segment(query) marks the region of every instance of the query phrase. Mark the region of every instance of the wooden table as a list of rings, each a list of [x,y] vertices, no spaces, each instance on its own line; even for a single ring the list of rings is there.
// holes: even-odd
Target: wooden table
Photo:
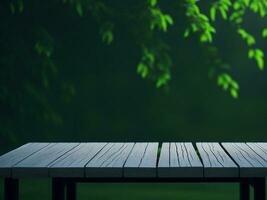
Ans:
[[[72,200],[76,200],[76,183],[81,182],[141,182],[171,182],[175,183],[180,182],[235,182],[240,184],[240,199],[245,200],[249,199],[250,185],[254,190],[254,198],[257,200],[265,200],[265,178],[267,174],[267,143],[199,143],[193,144],[188,142],[184,143],[131,143],[107,143],[103,142],[99,143],[28,143],[16,149],[5,154],[0,157],[0,176],[5,179],[5,189],[4,200],[19,200],[19,179],[24,178],[52,178],[52,200],[61,200],[65,199]]]

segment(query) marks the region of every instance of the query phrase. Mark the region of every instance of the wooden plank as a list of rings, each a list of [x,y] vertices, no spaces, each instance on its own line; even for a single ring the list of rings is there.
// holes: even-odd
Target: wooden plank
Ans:
[[[264,160],[267,161],[267,143],[246,143],[254,152]]]
[[[54,162],[49,166],[49,175],[52,177],[84,177],[85,175],[85,165],[108,143],[81,143],[80,145],[65,154]]]
[[[24,145],[9,152],[5,154],[0,157],[0,176],[5,177],[10,177],[11,175],[11,169],[14,165],[31,155],[35,153],[49,144],[50,143],[28,143]]]
[[[199,158],[192,144],[193,143],[163,143],[160,155],[158,167],[158,176],[161,177],[203,177],[203,167]]]
[[[161,147],[160,155],[158,165],[158,167],[163,168],[169,168],[170,164],[170,143],[163,143]]]
[[[48,166],[57,159],[64,155],[66,153],[79,145],[79,143],[50,143],[50,144],[39,151],[23,160],[17,164],[12,168],[12,177],[17,177],[15,178],[24,177],[47,177],[48,175]]]
[[[257,142],[259,143],[255,143],[259,146],[260,146],[260,147],[267,155],[267,143]]]
[[[173,168],[180,167],[180,163],[179,162],[177,150],[176,150],[177,148],[175,143],[170,143],[170,167]],[[180,151],[179,153],[181,153]]]
[[[133,166],[134,167],[138,167],[143,156],[146,149],[148,145],[148,143],[135,143],[135,144],[125,164],[125,168],[126,167],[130,166],[129,167]]]
[[[239,166],[240,168],[240,177],[263,177],[267,175],[267,162],[254,152],[247,144],[243,143],[222,143],[223,146],[230,155]]]
[[[239,175],[239,170],[237,166],[227,154],[220,145],[219,143],[197,143],[196,145],[204,165],[204,177],[238,177]]]
[[[86,177],[122,177],[123,173],[123,166],[126,160],[134,145],[134,143],[108,143],[91,161],[87,164],[85,169],[86,173]]]
[[[157,157],[158,147],[158,143],[136,143],[133,148],[124,166],[123,173],[124,171],[124,177],[156,177],[156,167]]]

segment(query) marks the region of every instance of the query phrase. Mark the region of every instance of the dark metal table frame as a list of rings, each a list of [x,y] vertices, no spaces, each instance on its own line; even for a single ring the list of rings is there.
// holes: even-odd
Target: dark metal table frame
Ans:
[[[76,183],[239,183],[240,189],[240,200],[250,200],[250,185],[254,190],[254,200],[265,200],[265,180],[264,176],[259,178],[52,178],[52,200],[76,200],[77,196],[76,191]],[[5,187],[4,194],[5,200],[19,200],[19,179],[9,178],[5,178]]]

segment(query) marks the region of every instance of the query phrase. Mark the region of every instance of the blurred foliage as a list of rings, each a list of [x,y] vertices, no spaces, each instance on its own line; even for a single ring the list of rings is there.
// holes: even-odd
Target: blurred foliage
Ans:
[[[195,33],[195,32],[200,34],[200,41],[204,43],[207,42],[212,42],[212,34],[214,34],[216,32],[214,27],[210,24],[210,21],[208,17],[204,14],[200,12],[200,9],[197,4],[198,1],[196,0],[188,0],[187,3],[186,15],[189,19],[189,25],[191,29],[192,32]],[[186,29],[185,33],[184,34],[185,37],[189,36],[190,30],[190,29]]]
[[[54,124],[55,126],[62,125],[63,120],[61,115],[52,101],[55,96],[62,102],[70,101],[75,92],[74,86],[70,83],[64,81],[58,82],[60,69],[55,61],[54,50],[55,52],[55,44],[53,38],[47,30],[38,24],[24,24],[25,17],[23,16],[24,4],[22,0],[9,1],[9,8],[12,14],[9,18],[5,18],[2,22],[0,41],[1,49],[0,62],[1,68],[0,79],[1,83],[0,88],[0,108],[2,112],[0,126],[0,134],[13,143],[18,143],[22,135],[18,136],[15,132],[20,132],[19,127],[13,124],[19,124],[25,122],[30,118],[32,124]],[[15,18],[19,23],[13,23],[11,28],[9,23]],[[55,88],[57,88],[58,92],[54,92]]]
[[[243,24],[246,13],[251,11],[263,18],[265,17],[267,10],[267,0],[214,0],[209,2],[209,16],[200,10],[206,4],[198,0],[177,0],[179,6],[184,8],[184,13],[187,18],[187,27],[184,32],[184,37],[189,37],[191,33],[197,33],[199,36],[199,41],[208,45],[213,42],[213,38],[216,32],[216,27],[211,23],[217,21],[218,11],[222,18],[235,26],[239,35],[247,44],[249,48],[248,58],[255,60],[259,69],[264,70],[264,54],[261,49],[254,47],[256,43],[254,36],[250,34],[244,29]],[[140,19],[150,27],[144,30],[139,27],[133,27],[143,33],[143,38],[140,44],[142,54],[141,59],[137,67],[137,73],[143,78],[147,78],[156,82],[156,87],[166,86],[171,79],[172,58],[169,54],[168,42],[158,38],[157,32],[160,31],[167,33],[170,25],[172,26],[180,19],[175,19],[169,14],[163,11],[160,6],[161,2],[157,0],[149,0],[145,1],[136,1],[137,8],[136,12],[126,12],[128,25],[131,26],[133,18]],[[102,41],[107,44],[111,44],[114,39],[114,24],[111,22],[106,22],[107,18],[112,19],[114,16],[124,18],[123,14],[111,4],[104,1],[78,0],[64,0],[63,3],[69,3],[74,6],[80,16],[83,16],[86,11],[90,11],[102,25],[100,32],[102,36]],[[235,99],[238,96],[237,91],[233,92],[229,92]],[[266,37],[267,33],[265,28],[262,32],[262,37]],[[217,79],[220,79],[222,73],[217,73]],[[229,72],[227,76],[231,77]]]
[[[238,92],[239,86],[237,82],[233,80],[229,74],[224,73],[219,75],[217,80],[217,84],[223,88],[223,89],[227,91],[228,90],[229,90],[231,94],[234,98],[238,98]]]
[[[238,75],[232,73],[236,66],[230,66],[225,58],[220,56],[220,48],[216,42],[222,20],[244,43],[243,49],[247,52],[247,58],[255,62],[259,70],[264,70],[264,51],[258,41],[258,34],[262,38],[267,38],[267,27],[260,27],[252,30],[247,26],[248,16],[252,14],[265,20],[267,12],[267,0],[214,0],[210,1],[190,0],[175,0],[167,3],[161,0],[139,0],[132,2],[118,3],[102,0],[68,0],[46,1],[5,0],[0,3],[1,22],[0,33],[0,45],[1,49],[0,60],[1,69],[0,78],[0,108],[6,114],[1,115],[0,133],[5,136],[11,141],[16,142],[15,133],[20,131],[17,126],[13,127],[13,123],[25,123],[29,121],[33,124],[60,126],[64,123],[64,111],[59,109],[61,104],[68,105],[77,92],[74,84],[68,81],[62,74],[64,67],[57,59],[63,50],[57,39],[61,37],[57,33],[53,24],[46,24],[44,18],[48,18],[49,13],[42,13],[42,7],[54,8],[58,10],[58,14],[66,16],[66,21],[77,17],[82,23],[89,19],[95,24],[87,24],[92,30],[97,29],[99,40],[108,46],[102,47],[109,49],[116,48],[117,44],[121,42],[121,35],[126,34],[129,39],[131,45],[138,49],[139,54],[135,61],[136,66],[126,66],[130,69],[134,67],[141,78],[153,82],[156,88],[168,88],[170,81],[176,77],[172,72],[181,66],[173,65],[176,57],[181,59],[184,55],[177,55],[174,44],[173,35],[178,41],[183,37],[188,46],[193,44],[202,46],[201,51],[192,53],[192,58],[197,54],[205,54],[210,69],[200,69],[215,83],[234,98],[238,98],[241,85],[237,79]],[[88,66],[92,67],[94,64],[88,62]],[[105,59],[104,52],[100,59]],[[72,32],[77,31],[74,26]],[[94,49],[95,45],[89,48]]]

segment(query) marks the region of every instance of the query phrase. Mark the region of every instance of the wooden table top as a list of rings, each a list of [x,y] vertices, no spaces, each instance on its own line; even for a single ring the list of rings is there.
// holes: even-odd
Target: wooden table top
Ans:
[[[0,157],[0,177],[12,177],[16,178],[33,177],[46,177],[107,178],[111,177],[122,178],[126,177],[133,178],[169,178],[228,177],[263,177],[267,176],[267,143],[211,143],[203,142],[199,143],[181,142],[168,142],[160,144],[155,142],[132,142],[124,143],[119,142],[115,143],[97,142],[89,142],[87,143],[28,143],[1,156]]]

